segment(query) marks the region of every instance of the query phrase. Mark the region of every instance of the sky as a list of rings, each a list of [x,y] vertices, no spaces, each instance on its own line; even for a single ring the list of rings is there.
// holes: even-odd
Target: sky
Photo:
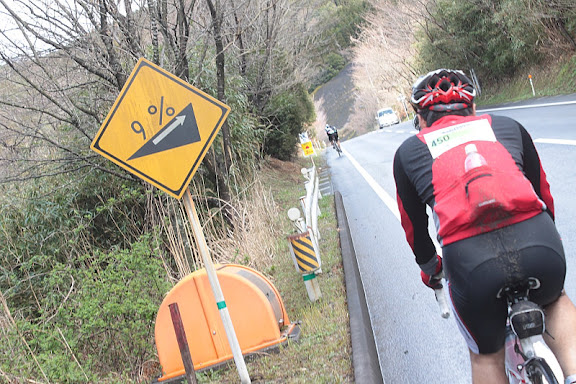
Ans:
[[[32,16],[25,5],[28,4],[39,13],[48,11],[48,14],[54,15],[56,10],[61,6],[71,10],[73,14],[78,14],[81,9],[77,3],[82,2],[93,3],[93,0],[0,0],[0,48],[5,53],[11,56],[19,55],[18,48],[23,48],[29,45],[18,28],[17,23],[7,10],[7,7],[16,11],[18,16],[24,20],[33,23],[42,25],[39,19]],[[62,23],[62,27],[68,24],[65,17],[57,17],[57,23],[47,24],[42,27],[48,30],[54,30],[62,35],[68,35],[63,34],[54,27],[58,23]],[[48,46],[36,39],[31,41],[35,48],[40,51],[48,48]],[[132,0],[132,10],[138,9],[144,0]],[[124,0],[114,0],[118,5],[118,10],[123,14],[124,6]],[[88,21],[82,23],[88,27]]]

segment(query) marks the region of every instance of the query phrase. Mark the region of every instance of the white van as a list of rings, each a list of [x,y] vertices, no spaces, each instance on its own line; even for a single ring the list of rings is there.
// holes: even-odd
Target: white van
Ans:
[[[399,124],[399,119],[397,115],[392,108],[383,108],[378,111],[376,117],[377,122],[378,120],[379,128],[383,128],[394,124]]]

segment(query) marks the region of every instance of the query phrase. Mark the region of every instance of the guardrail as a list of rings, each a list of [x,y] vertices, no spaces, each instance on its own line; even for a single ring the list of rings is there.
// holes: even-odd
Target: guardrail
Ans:
[[[318,229],[318,217],[321,213],[319,208],[318,201],[321,197],[319,186],[319,178],[315,166],[308,168],[302,168],[301,172],[307,181],[305,183],[306,196],[304,198],[303,208],[305,213],[305,219],[306,227],[313,232],[315,237],[319,240],[321,238]]]
[[[321,273],[321,267],[320,250],[318,242],[320,235],[318,228],[318,219],[320,212],[318,201],[321,197],[319,186],[319,178],[316,171],[316,166],[310,168],[302,168],[301,172],[306,180],[305,185],[306,195],[300,198],[301,207],[304,214],[303,219],[299,209],[294,207],[288,210],[288,217],[293,223],[296,230],[297,234],[288,237],[291,252],[296,269],[301,273],[308,293],[309,299],[316,302],[321,296],[321,294],[318,283],[315,279],[317,274]]]

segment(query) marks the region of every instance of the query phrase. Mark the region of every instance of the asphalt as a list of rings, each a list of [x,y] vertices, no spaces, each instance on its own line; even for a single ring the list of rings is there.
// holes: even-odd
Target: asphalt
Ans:
[[[380,384],[384,383],[379,361],[374,335],[367,305],[363,283],[360,275],[353,242],[341,193],[331,190],[322,192],[327,195],[334,191],[334,197],[343,263],[350,321],[350,326],[352,349],[352,360],[354,372],[355,382],[365,384]],[[544,104],[554,104],[558,103],[573,104],[576,100],[576,92],[575,94],[535,98],[518,102],[505,103],[496,105],[478,107],[479,112],[485,111],[487,112],[502,109],[509,109],[524,108]]]

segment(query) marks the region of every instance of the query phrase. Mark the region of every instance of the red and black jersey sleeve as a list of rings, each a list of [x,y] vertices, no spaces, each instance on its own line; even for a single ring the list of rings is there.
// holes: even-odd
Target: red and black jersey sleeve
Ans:
[[[401,219],[401,223],[405,232],[407,240],[416,258],[417,264],[424,264],[431,260],[436,254],[436,250],[428,230],[428,215],[426,211],[426,205],[420,198],[415,187],[408,176],[403,163],[403,157],[402,153],[410,153],[414,151],[409,150],[407,151],[397,151],[394,160],[393,168],[397,191],[397,201]],[[409,146],[416,143],[415,141],[408,141],[403,144]]]
[[[523,150],[524,170],[525,177],[531,182],[535,191],[539,197],[546,205],[546,210],[554,220],[555,216],[554,211],[554,203],[552,195],[551,196],[550,186],[548,182],[539,157],[531,137],[524,127],[519,124],[521,133]]]

